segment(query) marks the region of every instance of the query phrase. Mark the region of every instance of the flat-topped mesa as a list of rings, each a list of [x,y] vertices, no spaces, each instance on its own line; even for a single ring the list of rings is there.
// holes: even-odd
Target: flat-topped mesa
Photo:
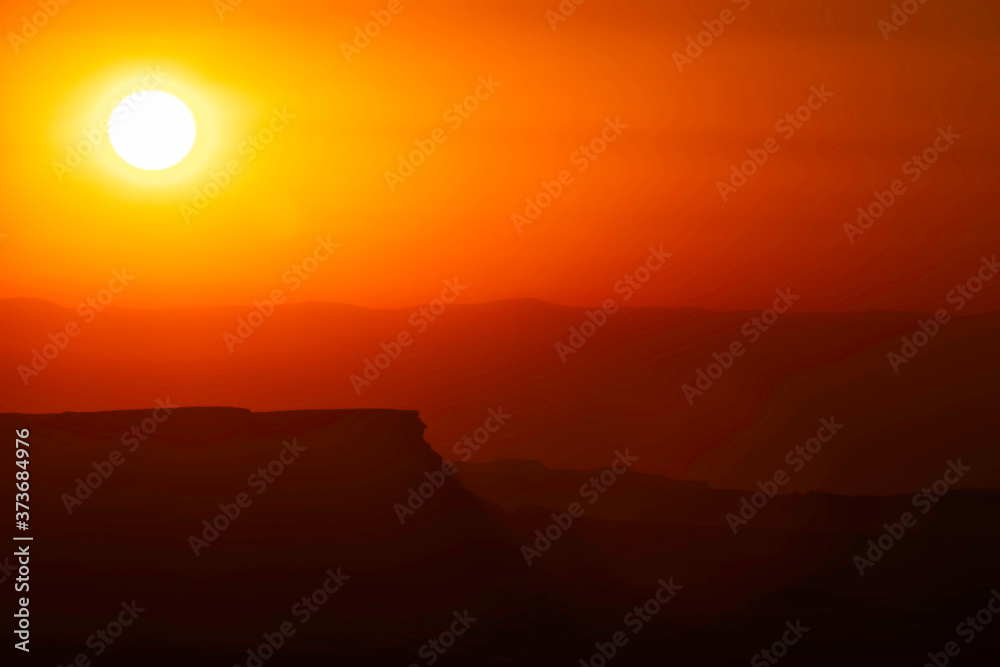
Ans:
[[[364,523],[370,528],[400,526],[392,506],[406,497],[406,489],[425,480],[425,472],[441,469],[442,460],[422,438],[425,427],[416,411],[374,410],[326,410],[258,413],[236,408],[180,408],[165,398],[152,409],[93,413],[65,413],[53,415],[0,414],[0,426],[9,430],[29,429],[32,437],[32,464],[38,472],[31,482],[36,491],[33,510],[41,530],[56,530],[66,522],[98,532],[114,532],[123,514],[139,519],[130,529],[150,537],[189,523],[191,530],[218,511],[219,504],[233,503],[241,493],[257,508],[244,512],[239,523],[247,527],[260,522],[269,525],[269,534],[282,533],[301,521],[334,523],[342,526]]]
[[[791,308],[776,323],[769,311],[723,312],[619,305],[616,314],[523,300],[453,304],[424,331],[423,316],[413,308],[377,310],[327,303],[288,303],[230,354],[223,336],[247,313],[245,306],[148,310],[108,306],[91,323],[74,311],[36,301],[0,299],[0,322],[16,323],[0,340],[0,365],[11,371],[0,377],[0,411],[42,413],[152,407],[153,399],[170,397],[181,405],[238,405],[257,411],[317,409],[416,408],[433,430],[433,447],[444,457],[479,463],[516,458],[538,460],[551,469],[601,468],[610,442],[626,443],[643,457],[638,469],[676,479],[707,481],[717,488],[753,489],[781,466],[793,472],[784,457],[816,433],[818,419],[834,416],[847,427],[820,459],[793,477],[786,491],[866,495],[906,493],[932,479],[942,462],[962,456],[978,459],[976,485],[1000,487],[1000,449],[995,447],[995,378],[1000,361],[992,333],[1000,327],[1000,312],[952,318],[918,351],[899,368],[898,351],[937,315],[894,311],[823,313]],[[514,418],[479,448],[456,447],[499,408]],[[586,320],[599,330],[563,364],[555,346]],[[955,435],[955,406],[961,406],[961,438]],[[803,410],[802,397],[812,397],[809,409]]]
[[[351,577],[338,595],[344,610],[375,606],[383,616],[399,609],[419,609],[432,590],[446,613],[475,601],[462,584],[476,574],[494,582],[525,575],[503,533],[456,479],[441,474],[442,460],[423,440],[424,425],[416,411],[376,410],[327,410],[257,413],[235,408],[180,408],[165,399],[152,409],[96,413],[0,414],[0,432],[30,431],[31,533],[39,550],[31,562],[46,573],[44,585],[32,598],[32,613],[50,614],[84,605],[86,600],[132,600],[170,618],[163,625],[147,628],[149,643],[173,646],[175,633],[185,643],[241,646],[253,640],[260,618],[289,605],[297,592],[314,590],[331,570]],[[82,613],[47,629],[49,643],[88,636],[90,617]],[[395,506],[407,502],[408,490],[428,483],[428,473],[441,482],[402,523]],[[414,621],[422,634],[431,631],[437,618]],[[497,604],[499,589],[479,602],[481,608]],[[223,629],[210,621],[221,616],[231,620]],[[114,572],[114,577],[89,575]]]

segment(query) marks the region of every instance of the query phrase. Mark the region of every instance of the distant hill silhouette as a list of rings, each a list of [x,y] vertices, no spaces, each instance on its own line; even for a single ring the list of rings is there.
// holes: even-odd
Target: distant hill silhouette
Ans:
[[[903,493],[933,480],[948,460],[963,455],[976,470],[963,485],[1000,486],[995,438],[1000,322],[998,313],[951,320],[895,374],[888,359],[929,315],[900,312],[825,314],[786,312],[766,332],[740,331],[754,314],[644,308],[619,310],[563,364],[555,344],[569,344],[571,329],[588,320],[587,311],[526,300],[477,305],[451,304],[431,323],[413,309],[381,310],[315,303],[282,306],[230,354],[225,338],[254,308],[140,310],[106,309],[87,324],[79,314],[38,300],[0,301],[0,320],[17,323],[0,342],[0,407],[21,412],[89,411],[149,407],[167,397],[178,405],[236,405],[259,411],[340,408],[418,409],[428,424],[428,440],[441,456],[478,462],[528,458],[559,469],[599,468],[613,449],[628,446],[641,458],[636,469],[723,487],[751,489],[780,469],[792,472],[785,454],[815,435],[822,419],[833,418],[845,428],[807,465],[793,475],[784,491],[823,491],[850,494]],[[82,331],[26,387],[17,370],[72,320]],[[691,406],[682,388],[695,382],[737,340],[745,351]],[[454,444],[484,426],[491,409],[501,408],[512,417],[473,454]],[[383,351],[382,344],[399,355],[367,385],[351,385]],[[402,331],[411,336],[408,347],[393,348]]]

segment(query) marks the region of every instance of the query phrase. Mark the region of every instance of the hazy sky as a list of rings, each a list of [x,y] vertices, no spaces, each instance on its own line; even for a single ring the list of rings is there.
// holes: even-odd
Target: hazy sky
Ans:
[[[726,310],[764,307],[779,287],[801,292],[803,309],[939,308],[954,285],[975,274],[981,256],[1000,252],[997,223],[997,96],[1000,7],[971,0],[926,3],[897,30],[886,31],[893,3],[866,0],[663,2],[588,0],[563,22],[553,20],[558,0],[485,3],[404,0],[388,14],[389,0],[255,2],[70,0],[40,28],[26,27],[40,7],[30,0],[10,0],[0,10],[8,44],[0,68],[6,103],[2,111],[0,297],[36,297],[72,306],[101,289],[124,266],[136,279],[115,304],[136,307],[248,303],[283,285],[282,276],[314,252],[319,237],[340,246],[290,297],[381,307],[425,303],[440,292],[443,279],[461,278],[469,303],[528,296],[573,305],[595,305],[613,294],[614,283],[643,262],[651,245],[674,255],[637,296],[633,305],[692,306]],[[200,131],[193,153],[178,166],[164,172],[138,172],[117,159],[102,129],[115,103],[142,86],[173,92],[192,108]],[[898,179],[906,191],[853,244],[844,228]],[[734,166],[763,153],[768,158],[739,188],[719,192]],[[953,128],[947,151],[925,170],[907,162],[934,145],[941,129]],[[557,195],[529,226],[511,218],[534,215],[526,202],[546,189]],[[968,310],[994,310],[1000,303],[1000,284],[985,289]],[[386,16],[375,37],[357,39],[356,28]],[[424,146],[411,173],[398,158],[419,149]]]

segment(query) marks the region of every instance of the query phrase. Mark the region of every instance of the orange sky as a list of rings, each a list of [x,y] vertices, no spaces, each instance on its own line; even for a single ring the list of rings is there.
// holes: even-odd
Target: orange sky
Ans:
[[[342,45],[389,0],[244,2],[219,16],[220,0],[153,2],[69,0],[29,39],[11,38],[39,8],[37,2],[10,0],[0,10],[8,44],[0,61],[3,216],[0,231],[0,297],[37,297],[71,307],[102,288],[122,266],[136,276],[115,305],[142,307],[251,303],[283,285],[282,276],[328,238],[340,247],[289,299],[335,301],[380,308],[425,303],[456,275],[468,286],[468,303],[527,296],[573,305],[595,305],[612,295],[615,282],[644,261],[650,245],[673,253],[670,266],[640,292],[632,305],[693,306],[726,310],[767,306],[776,287],[792,286],[803,294],[803,309],[938,308],[955,284],[973,275],[982,256],[1000,252],[997,224],[997,108],[1000,8],[984,1],[929,1],[886,41],[876,22],[891,15],[892,2],[759,0],[678,2],[588,0],[553,30],[545,13],[559,1],[516,0],[488,5],[450,0],[402,0],[402,10],[349,63]],[[187,160],[165,172],[139,173],[115,157],[106,138],[67,172],[67,147],[87,140],[124,95],[151,82],[187,101],[198,121],[199,139]],[[849,242],[843,227],[897,178],[908,190],[864,235]],[[773,136],[780,147],[748,182],[724,202],[716,183]],[[510,217],[567,169],[572,178],[551,206],[520,232]],[[736,18],[680,73],[673,54],[726,9]],[[962,135],[916,183],[903,174],[904,163],[933,144],[940,127]],[[446,138],[404,182],[387,183],[386,172],[435,132]],[[823,85],[833,94],[787,139],[774,125]],[[195,216],[181,210],[233,160],[241,171]],[[628,126],[583,172],[579,148],[600,136],[608,117]],[[277,109],[288,122],[261,150],[250,150],[246,140],[271,124]],[[1000,307],[1000,288],[991,288],[972,304],[969,312]],[[466,119],[446,112],[478,90],[481,98]]]

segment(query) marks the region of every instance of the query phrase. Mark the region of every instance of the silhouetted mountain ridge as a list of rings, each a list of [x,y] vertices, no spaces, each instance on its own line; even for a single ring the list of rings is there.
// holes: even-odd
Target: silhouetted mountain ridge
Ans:
[[[889,360],[918,329],[919,314],[891,312],[829,314],[789,310],[763,332],[743,313],[714,313],[690,309],[620,308],[564,360],[558,354],[593,311],[517,299],[493,304],[450,304],[431,321],[415,310],[369,310],[323,303],[281,306],[229,352],[226,340],[255,308],[144,311],[107,308],[88,323],[71,311],[42,304],[40,313],[20,302],[0,301],[0,317],[20,324],[0,341],[0,364],[9,369],[0,381],[0,410],[37,413],[142,408],[168,396],[180,405],[236,405],[259,411],[341,408],[416,409],[428,425],[428,439],[444,458],[459,458],[454,445],[483,427],[491,409],[501,408],[513,417],[476,452],[472,462],[531,458],[556,469],[597,468],[612,450],[627,443],[640,458],[637,469],[678,479],[709,481],[714,487],[751,489],[781,468],[790,470],[785,456],[815,435],[822,419],[834,419],[846,426],[827,447],[791,479],[789,491],[817,490],[851,495],[903,493],[932,480],[946,461],[962,456],[977,460],[974,485],[1000,488],[1000,451],[994,446],[995,378],[1000,366],[1000,314],[958,317],[946,324],[904,366],[894,369]],[[82,331],[49,360],[36,358],[70,320]],[[18,370],[34,364],[45,367],[23,381]],[[730,361],[725,356],[736,341],[744,345],[742,354]],[[729,366],[720,372],[717,355]]]

